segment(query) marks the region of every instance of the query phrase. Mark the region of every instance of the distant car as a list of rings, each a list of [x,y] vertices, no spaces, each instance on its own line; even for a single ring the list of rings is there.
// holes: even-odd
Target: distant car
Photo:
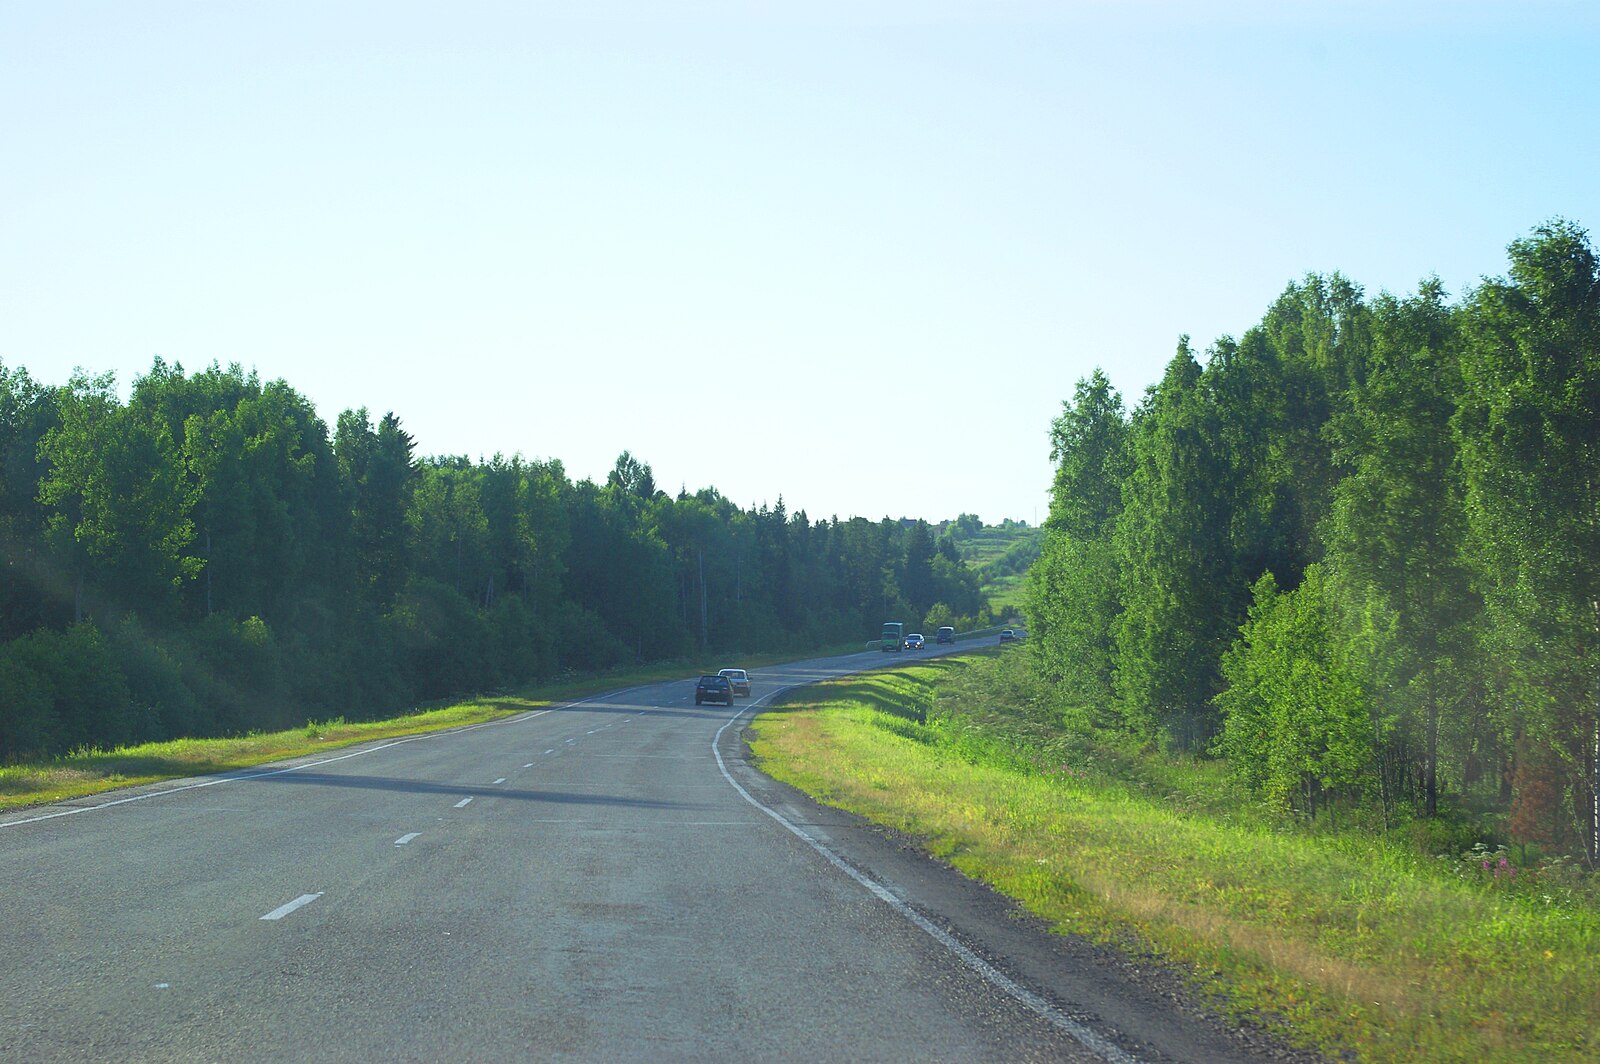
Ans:
[[[733,706],[735,697],[733,685],[727,676],[719,675],[702,675],[697,682],[695,694],[695,705],[700,705],[706,702],[720,703]]]
[[[745,697],[750,696],[750,682],[746,669],[720,669],[719,675],[727,678],[732,686],[735,695]]]
[[[919,633],[912,633],[906,637],[904,644],[906,650],[919,650],[924,649],[925,643],[923,635]]]
[[[1002,643],[1013,641],[1017,639],[1017,635],[1013,629],[1005,629],[1000,632],[999,638],[999,642]]]
[[[945,626],[937,629],[936,636],[936,644],[953,644],[955,641],[955,629],[950,626]]]

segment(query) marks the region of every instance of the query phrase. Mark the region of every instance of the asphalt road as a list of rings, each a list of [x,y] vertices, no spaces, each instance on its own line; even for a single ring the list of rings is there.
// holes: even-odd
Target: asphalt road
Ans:
[[[0,817],[0,1061],[402,1060],[1213,1061],[1265,1059],[1173,1002],[1125,963],[1040,929],[993,894],[923,857],[912,845],[769,780],[746,763],[742,729],[752,710],[786,686],[885,663],[876,653],[756,671],[751,698],[730,707],[693,705],[693,678],[631,689],[450,733],[378,743],[229,776],[183,781]]]

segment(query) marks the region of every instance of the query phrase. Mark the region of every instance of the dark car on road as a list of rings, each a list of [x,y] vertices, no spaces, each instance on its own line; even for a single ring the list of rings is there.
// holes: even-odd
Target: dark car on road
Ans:
[[[700,705],[706,702],[720,703],[732,706],[735,698],[734,689],[730,680],[725,676],[719,675],[702,675],[697,682],[695,694],[695,704]]]
[[[936,636],[936,644],[953,644],[955,641],[955,629],[950,626],[944,626],[937,629]]]

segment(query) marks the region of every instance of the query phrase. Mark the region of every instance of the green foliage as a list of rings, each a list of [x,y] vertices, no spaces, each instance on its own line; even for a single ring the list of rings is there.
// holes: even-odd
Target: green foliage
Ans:
[[[1320,567],[1312,566],[1297,589],[1280,594],[1271,573],[1262,577],[1253,588],[1254,601],[1239,639],[1223,657],[1222,670],[1228,686],[1215,697],[1224,719],[1216,747],[1239,778],[1279,807],[1298,808],[1314,817],[1321,797],[1360,797],[1370,782],[1372,723],[1368,700],[1351,661],[1350,649]]]
[[[55,391],[35,383],[22,368],[10,370],[0,361],[0,642],[21,635],[43,624],[70,619],[70,605],[63,590],[53,582],[45,532],[48,514],[37,498],[42,465],[38,456],[39,442],[58,422]]]
[[[1025,605],[1029,637],[1027,647],[1037,661],[1041,674],[1060,687],[1064,695],[1075,703],[1106,711],[1112,705],[1116,655],[1115,635],[1121,600],[1116,549],[1108,536],[1084,541],[1053,531],[1048,533],[1044,552],[1030,573]]]
[[[936,600],[936,591],[934,585],[934,544],[931,531],[926,521],[920,520],[913,523],[906,537],[904,556],[899,584],[913,613],[921,616]]]
[[[1328,434],[1335,442],[1335,459],[1348,472],[1336,488],[1325,532],[1329,565],[1340,573],[1345,597],[1368,621],[1380,616],[1387,621],[1381,642],[1365,641],[1386,736],[1422,736],[1424,804],[1429,815],[1438,812],[1438,766],[1441,729],[1452,727],[1479,685],[1470,652],[1481,604],[1473,588],[1465,547],[1464,490],[1451,423],[1460,389],[1455,325],[1437,281],[1429,281],[1413,299],[1380,298],[1374,310],[1375,342],[1366,378],[1351,388],[1346,412],[1331,421]],[[1472,736],[1480,750],[1488,736]]]
[[[400,420],[390,411],[374,427],[366,408],[343,412],[338,419],[334,448],[344,492],[350,508],[351,535],[363,592],[378,609],[387,609],[406,579],[407,513],[417,471],[413,462],[414,440],[400,428]]]
[[[1385,827],[1474,804],[1507,818],[1518,842],[1554,848],[1579,846],[1600,864],[1600,505],[1600,272],[1586,232],[1557,220],[1510,245],[1510,279],[1487,281],[1455,307],[1432,278],[1414,296],[1368,299],[1341,275],[1310,275],[1288,287],[1239,341],[1220,337],[1203,366],[1186,343],[1126,422],[1102,374],[1085,379],[1053,428],[1054,487],[1046,544],[1028,579],[1029,650],[1040,676],[1096,720],[1109,700],[1129,735],[1204,750],[1226,707],[1229,731],[1216,746],[1255,787],[1304,808],[1328,787],[1375,803]],[[1268,594],[1247,617],[1247,590]],[[1316,570],[1315,585],[1299,596],[1303,578]]]
[[[958,619],[949,606],[942,602],[934,604],[923,617],[922,629],[929,639],[933,639],[935,634],[939,628],[947,626],[954,627]]]
[[[156,741],[206,733],[212,725],[208,712],[198,699],[181,662],[182,651],[166,645],[130,614],[108,631],[107,637],[119,670],[125,678],[135,722],[133,741]]]
[[[1121,395],[1114,390],[1102,371],[1097,368],[1089,378],[1079,381],[1072,401],[1063,405],[1063,412],[1052,424],[1051,459],[1057,463],[1046,527],[1080,541],[1091,541],[1104,535],[1123,508],[1121,486],[1131,468],[1129,433]]]
[[[367,720],[403,705],[628,663],[682,658],[696,651],[747,653],[853,643],[891,612],[909,619],[924,610],[963,624],[983,611],[976,578],[949,539],[936,539],[926,521],[812,520],[782,504],[741,510],[711,488],[672,499],[656,487],[649,465],[623,451],[605,485],[570,481],[559,461],[414,456],[415,443],[392,412],[374,422],[365,409],[343,412],[332,431],[288,384],[214,365],[193,376],[158,359],[121,404],[111,379],[76,376],[64,388],[39,387],[20,369],[0,368],[0,758],[128,741],[242,733],[333,716]]]
[[[976,514],[962,513],[950,525],[950,534],[957,539],[968,539],[975,538],[983,532],[984,527],[980,518]]]
[[[1466,507],[1494,630],[1491,637],[1509,664],[1505,678],[1519,706],[1519,723],[1531,736],[1569,764],[1568,778],[1590,861],[1600,861],[1600,608],[1600,386],[1600,271],[1585,232],[1558,221],[1511,245],[1511,279],[1484,283],[1469,306],[1461,369],[1465,387],[1457,422],[1467,486]]]
[[[582,672],[595,672],[614,667],[626,662],[631,656],[627,647],[608,628],[599,616],[577,604],[565,603],[552,619],[557,627],[556,660],[560,669]]]
[[[93,624],[75,624],[62,631],[40,630],[0,646],[0,685],[7,697],[0,718],[0,733],[8,743],[7,754],[48,754],[127,742],[133,735],[135,722],[126,681],[105,638]]]
[[[1242,616],[1243,589],[1239,584],[1229,543],[1233,472],[1227,464],[1216,407],[1202,386],[1202,370],[1184,339],[1159,386],[1149,395],[1135,417],[1131,437],[1131,466],[1115,531],[1121,605],[1116,627],[1115,695],[1124,717],[1140,732],[1167,737],[1181,749],[1204,748],[1216,727],[1211,700],[1220,688],[1220,659]]]
[[[409,582],[386,619],[405,675],[407,687],[425,701],[438,701],[461,691],[483,691],[500,686],[490,658],[490,631],[487,617],[450,586],[419,576]]]
[[[60,724],[54,711],[52,690],[47,675],[37,666],[32,643],[52,636],[38,635],[12,641],[0,646],[0,704],[5,708],[0,714],[0,747],[11,756],[52,753],[64,749]]]
[[[177,589],[198,572],[199,563],[185,552],[195,533],[190,516],[195,500],[168,426],[142,408],[119,405],[110,376],[92,379],[79,375],[56,394],[60,424],[46,432],[38,447],[46,467],[39,484],[39,499],[49,510],[47,524],[52,545],[77,582],[75,618],[83,617],[86,592],[94,601],[141,605],[151,612],[166,613],[174,603]]]
[[[1112,703],[1116,656],[1115,639],[1122,606],[1118,554],[1112,533],[1122,510],[1122,486],[1131,468],[1129,430],[1121,398],[1098,369],[1091,377],[1079,382],[1073,399],[1052,426],[1052,457],[1058,464],[1043,547],[1029,577],[1024,603],[1030,636],[1028,645],[1042,673],[1076,703],[1106,710]]]

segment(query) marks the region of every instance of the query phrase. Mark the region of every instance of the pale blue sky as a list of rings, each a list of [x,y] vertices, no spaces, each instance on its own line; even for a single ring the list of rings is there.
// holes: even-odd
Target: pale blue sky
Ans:
[[[1600,227],[1600,16],[1584,3],[1326,3],[1307,13],[1285,4],[735,2],[155,4],[0,2],[0,361],[57,384],[77,366],[130,383],[158,355],[196,371],[216,359],[289,381],[331,422],[347,406],[396,411],[426,453],[560,458],[575,477],[602,477],[623,448],[651,463],[663,488],[716,486],[740,504],[784,501],[811,514],[1043,519],[1050,477],[1048,426],[1078,379],[1100,364],[1132,405],[1188,332],[1199,348],[1254,325],[1285,284],[1309,271],[1341,271],[1375,295],[1437,273],[1453,296],[1504,269],[1504,246],[1553,215]]]

